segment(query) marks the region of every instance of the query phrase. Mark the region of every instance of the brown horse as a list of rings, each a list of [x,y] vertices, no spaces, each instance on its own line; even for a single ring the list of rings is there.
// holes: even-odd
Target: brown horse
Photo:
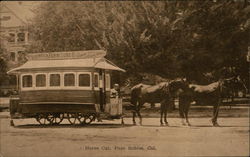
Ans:
[[[186,84],[185,84],[183,79],[178,79],[167,82],[162,82],[156,85],[148,85],[140,83],[140,84],[134,86],[131,90],[131,103],[135,109],[132,111],[133,115],[133,122],[134,126],[136,124],[135,119],[136,114],[137,114],[140,120],[140,125],[142,125],[142,118],[140,112],[141,107],[146,103],[151,103],[149,104],[156,103],[160,103],[161,105],[161,114],[160,121],[161,125],[163,125],[163,121],[162,120],[164,114],[164,121],[166,125],[168,125],[167,118],[167,113],[168,105],[172,102],[173,98],[182,88],[183,91]]]
[[[183,92],[179,94],[179,112],[182,119],[183,125],[185,125],[184,118],[186,119],[186,123],[190,126],[190,123],[188,119],[188,114],[191,102],[195,102],[194,101],[198,104],[208,105],[212,105],[213,107],[213,116],[211,121],[212,121],[213,126],[219,126],[217,119],[219,111],[219,107],[222,103],[222,99],[226,94],[230,87],[236,82],[238,82],[239,77],[231,77],[233,78],[219,80],[219,81],[206,85],[189,84],[188,88],[186,88]]]

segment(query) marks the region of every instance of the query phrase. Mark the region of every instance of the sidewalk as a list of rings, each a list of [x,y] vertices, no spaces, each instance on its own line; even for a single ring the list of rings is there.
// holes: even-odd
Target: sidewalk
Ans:
[[[0,108],[9,108],[9,104],[10,98],[8,97],[0,97]]]
[[[8,112],[0,112],[0,118],[10,118],[10,113]]]

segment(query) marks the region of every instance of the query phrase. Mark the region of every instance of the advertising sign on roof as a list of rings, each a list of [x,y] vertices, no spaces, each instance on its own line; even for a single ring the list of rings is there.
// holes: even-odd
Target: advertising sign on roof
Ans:
[[[70,59],[78,59],[95,58],[101,58],[105,56],[106,55],[106,51],[102,50],[90,50],[86,51],[73,51],[59,52],[41,53],[36,53],[28,54],[27,58],[29,59],[27,60],[53,60]]]

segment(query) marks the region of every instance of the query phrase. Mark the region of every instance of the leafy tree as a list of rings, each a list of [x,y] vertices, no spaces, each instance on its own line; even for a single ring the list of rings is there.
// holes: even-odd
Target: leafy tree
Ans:
[[[6,80],[8,80],[7,71],[7,60],[5,60],[9,57],[7,57],[7,53],[5,49],[1,47],[0,50],[0,86],[4,85],[5,83],[6,85]]]
[[[107,58],[121,67],[127,70],[127,74],[122,76],[121,81],[128,77],[136,76],[140,73],[150,73],[164,77],[173,78],[180,76],[184,76],[197,82],[206,83],[206,74],[212,72],[215,80],[221,77],[221,68],[235,67],[238,74],[247,79],[248,68],[245,57],[249,43],[249,6],[247,1],[221,1],[217,2],[207,1],[158,1],[154,2],[130,1],[99,2],[44,2],[36,9],[36,16],[33,21],[32,30],[35,42],[30,47],[30,52],[45,52],[96,49],[104,49],[108,51]]]

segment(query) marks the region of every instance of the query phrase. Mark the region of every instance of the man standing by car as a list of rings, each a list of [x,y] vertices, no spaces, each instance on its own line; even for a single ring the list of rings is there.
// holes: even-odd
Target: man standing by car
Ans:
[[[111,96],[109,97],[114,98],[119,98],[120,97],[120,93],[119,86],[118,84],[114,84],[114,86],[111,90]]]

